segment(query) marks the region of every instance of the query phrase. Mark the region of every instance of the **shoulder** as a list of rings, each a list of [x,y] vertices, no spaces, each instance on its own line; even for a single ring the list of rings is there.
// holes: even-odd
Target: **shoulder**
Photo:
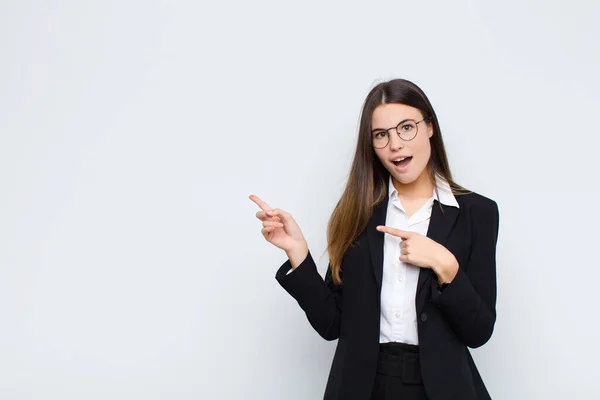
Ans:
[[[459,215],[463,215],[469,223],[479,240],[483,237],[487,237],[492,238],[495,244],[498,237],[499,227],[499,212],[497,203],[493,200],[480,194],[473,192],[456,196],[460,209]]]
[[[494,200],[476,192],[470,192],[465,194],[457,194],[455,197],[461,209],[467,210],[469,215],[483,217],[493,217],[497,218],[498,212],[498,205]]]
[[[457,195],[456,198],[460,207],[459,216],[462,215],[466,223],[469,224],[473,233],[472,237],[473,243],[487,243],[487,245],[496,244],[498,238],[500,223],[500,219],[498,206],[496,202],[490,198],[474,192],[470,192],[466,194]]]

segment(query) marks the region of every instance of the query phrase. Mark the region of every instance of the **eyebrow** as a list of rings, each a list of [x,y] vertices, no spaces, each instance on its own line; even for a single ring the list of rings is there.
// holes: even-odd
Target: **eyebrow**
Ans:
[[[412,118],[407,118],[401,121],[393,127],[396,127],[404,122],[405,122],[409,120],[415,120]],[[384,128],[375,128],[371,130],[371,134],[372,133],[376,131],[382,131],[386,129]],[[390,129],[392,128],[387,128]]]

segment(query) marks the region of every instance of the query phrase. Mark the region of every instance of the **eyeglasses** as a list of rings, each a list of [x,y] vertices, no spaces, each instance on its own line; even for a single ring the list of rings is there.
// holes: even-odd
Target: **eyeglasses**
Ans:
[[[385,148],[388,144],[390,139],[390,135],[389,131],[394,128],[401,139],[405,141],[409,141],[415,138],[418,132],[418,124],[426,120],[428,118],[424,118],[418,122],[412,119],[407,119],[400,122],[396,127],[385,129],[377,129],[372,131],[372,136],[373,146],[378,149]]]

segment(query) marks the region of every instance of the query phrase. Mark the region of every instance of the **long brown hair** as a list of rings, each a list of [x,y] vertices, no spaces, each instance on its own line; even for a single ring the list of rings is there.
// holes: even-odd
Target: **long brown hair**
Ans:
[[[444,177],[455,194],[464,194],[468,191],[453,181],[437,117],[429,100],[423,91],[412,82],[402,79],[396,79],[376,85],[367,96],[362,109],[356,149],[347,184],[344,191],[329,220],[327,228],[327,250],[334,284],[341,284],[341,265],[343,256],[367,225],[372,215],[374,207],[384,200],[387,193],[389,174],[375,153],[372,145],[371,122],[373,112],[378,105],[390,103],[400,103],[419,109],[428,123],[433,126],[433,135],[430,139],[431,153],[427,168],[433,183],[436,175]]]

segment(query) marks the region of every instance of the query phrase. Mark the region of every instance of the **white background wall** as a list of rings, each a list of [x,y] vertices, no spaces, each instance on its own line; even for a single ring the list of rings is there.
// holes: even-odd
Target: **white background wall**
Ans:
[[[597,310],[600,278],[598,256],[598,108],[600,104],[599,3],[587,1],[430,2],[132,1],[1,1],[0,6],[0,398],[4,400],[39,399],[318,399],[322,396],[335,344],[323,341],[310,327],[298,305],[278,285],[273,275],[286,256],[262,239],[251,192],[295,215],[324,273],[325,228],[328,218],[341,193],[353,153],[361,104],[369,89],[380,80],[403,76],[422,87],[437,110],[455,176],[461,184],[498,201],[502,218],[498,252],[498,322],[492,341],[473,353],[494,399],[585,399],[595,397],[600,378]]]

